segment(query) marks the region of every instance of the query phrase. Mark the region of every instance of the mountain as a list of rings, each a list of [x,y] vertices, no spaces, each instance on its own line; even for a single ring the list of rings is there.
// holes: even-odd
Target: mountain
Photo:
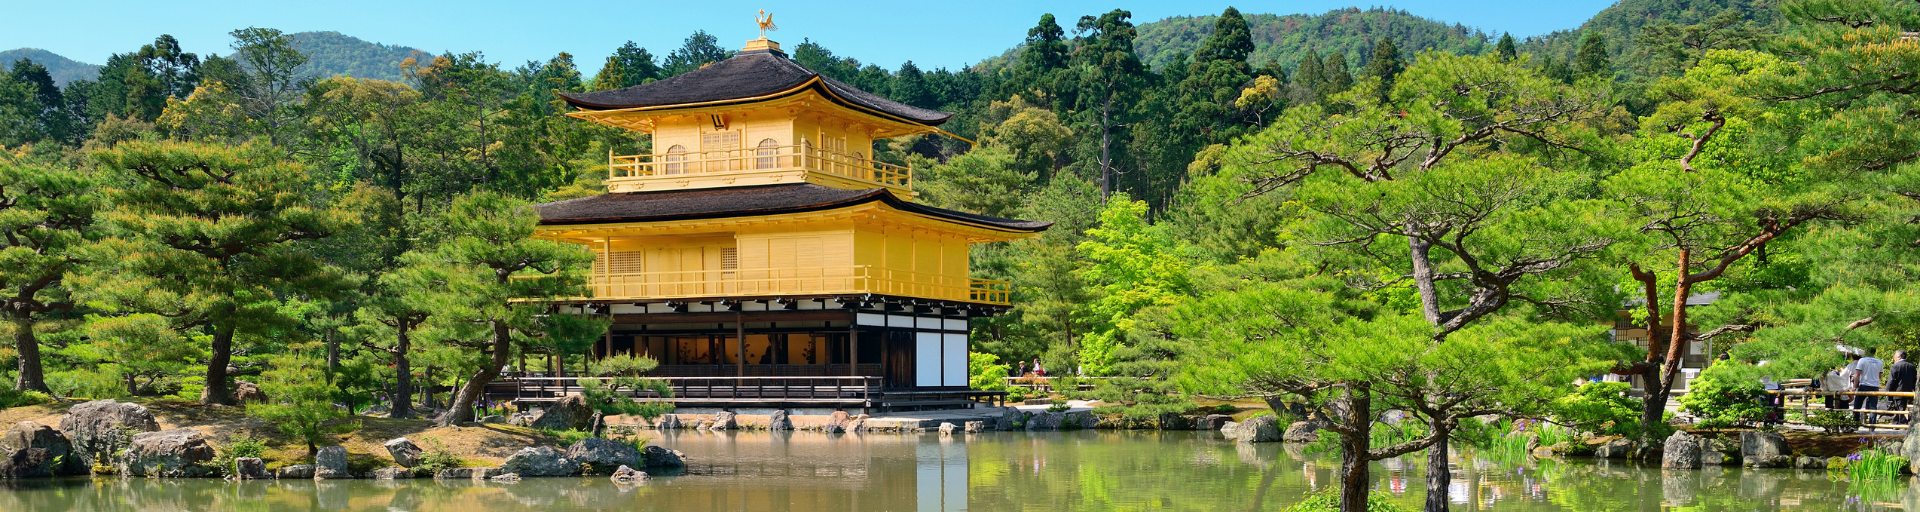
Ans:
[[[45,50],[34,48],[21,48],[7,51],[0,51],[0,70],[9,70],[14,62],[24,58],[46,66],[57,85],[64,87],[66,83],[76,79],[92,79],[97,76],[101,66],[73,60]]]
[[[338,75],[396,81],[401,79],[400,64],[409,57],[418,57],[423,61],[431,57],[429,53],[410,47],[374,43],[332,31],[318,32],[303,32],[291,34],[295,41],[295,48],[309,56],[309,61],[301,70],[302,74],[321,77],[328,77]]]
[[[1728,9],[1738,10],[1750,21],[1762,27],[1777,29],[1783,21],[1778,10],[1779,0],[1623,0],[1598,13],[1576,29],[1557,31],[1543,36],[1529,37],[1522,46],[1523,51],[1552,56],[1556,60],[1566,61],[1571,60],[1585,34],[1595,31],[1604,37],[1610,53],[1616,61],[1627,55],[1632,55],[1636,47],[1635,40],[1643,28],[1663,21],[1683,25],[1697,24]]]
[[[1316,15],[1299,14],[1285,15],[1263,14],[1246,15],[1256,49],[1248,60],[1257,67],[1274,60],[1289,70],[1311,49],[1323,56],[1333,51],[1345,52],[1349,63],[1356,68],[1365,62],[1379,38],[1391,38],[1404,56],[1409,57],[1421,50],[1432,49],[1464,54],[1478,54],[1491,48],[1492,42],[1488,34],[1472,28],[1418,17],[1401,10],[1377,8],[1367,9],[1347,8]],[[1137,26],[1136,51],[1145,62],[1158,70],[1180,53],[1191,54],[1212,31],[1216,16],[1173,17]]]

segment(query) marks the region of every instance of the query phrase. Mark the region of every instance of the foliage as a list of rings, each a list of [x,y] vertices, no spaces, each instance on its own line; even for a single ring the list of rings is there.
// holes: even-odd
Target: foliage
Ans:
[[[0,389],[0,409],[10,409],[10,408],[45,404],[53,402],[53,398],[46,393],[38,391],[26,391],[11,389]]]
[[[284,434],[306,445],[310,456],[317,451],[318,445],[329,443],[331,435],[352,432],[361,426],[357,420],[346,420],[351,415],[335,406],[331,399],[335,387],[327,382],[324,359],[297,352],[273,358],[273,368],[264,373],[261,387],[270,399],[269,403],[249,405],[247,411],[248,415],[274,425]]]
[[[1813,413],[1810,417],[1804,418],[1806,424],[1819,428],[1829,434],[1850,434],[1856,431],[1862,426],[1862,422],[1855,418],[1853,413],[1842,410],[1821,410]]]
[[[1736,362],[1722,362],[1706,369],[1698,376],[1688,382],[1688,393],[1680,398],[1682,410],[1699,418],[1696,427],[1712,430],[1740,427],[1749,427],[1761,420],[1767,412],[1761,403],[1768,397],[1758,377],[1757,368]]]
[[[999,357],[993,354],[978,352],[969,352],[969,388],[977,390],[1006,390],[1007,386],[1004,379],[1010,373],[1010,365],[1001,363]]]
[[[1851,482],[1867,482],[1875,480],[1893,480],[1898,479],[1907,472],[1909,464],[1907,457],[1899,455],[1901,448],[1898,443],[1891,444],[1875,444],[1847,456],[1848,462],[1845,468]]]
[[[1301,501],[1282,510],[1284,512],[1333,512],[1341,510],[1338,492],[1323,490],[1306,494]],[[1382,491],[1376,491],[1369,494],[1366,499],[1366,512],[1406,512],[1411,510],[1394,502],[1392,494]]]
[[[263,457],[266,452],[266,446],[263,440],[252,437],[245,433],[238,433],[229,437],[224,445],[216,446],[217,454],[216,458],[199,463],[210,467],[223,476],[233,476],[236,468],[235,459],[248,457],[257,458]]]
[[[450,450],[445,444],[436,437],[426,436],[420,439],[426,446],[412,470],[416,477],[431,477],[446,469],[465,467],[467,463]]]
[[[650,421],[673,410],[672,402],[656,401],[637,401],[622,392],[651,392],[662,398],[672,398],[672,392],[666,380],[639,377],[659,364],[653,359],[625,354],[620,354],[593,361],[590,368],[593,375],[609,379],[581,381],[584,400],[602,415],[636,415]]]
[[[1071,409],[1070,405],[1063,401],[1054,403],[1048,406],[1047,411],[1056,413],[1065,412]]]
[[[1552,416],[1555,421],[1579,430],[1600,435],[1620,435],[1637,438],[1641,405],[1639,401],[1627,395],[1630,384],[1623,382],[1591,382],[1580,387],[1574,392],[1558,398],[1551,404]]]

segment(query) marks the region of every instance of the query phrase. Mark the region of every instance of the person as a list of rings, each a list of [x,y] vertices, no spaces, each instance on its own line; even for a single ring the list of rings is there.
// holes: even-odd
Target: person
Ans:
[[[1027,362],[1023,361],[1020,365],[1017,376],[1024,377],[1027,372]]]
[[[1891,365],[1886,390],[1890,392],[1896,392],[1911,393],[1915,391],[1916,377],[1916,368],[1914,364],[1907,360],[1905,350],[1898,350],[1894,352],[1895,362]],[[1905,411],[1912,405],[1912,397],[1892,397],[1889,409]]]
[[[1039,359],[1036,358],[1033,362],[1033,373],[1038,377],[1045,377],[1046,375],[1045,371],[1041,364]]]
[[[1824,393],[1837,393],[1850,391],[1848,377],[1844,370],[1846,366],[1840,366],[1832,369],[1825,373],[1816,383],[1816,389]],[[1849,400],[1846,396],[1834,394],[1825,394],[1825,407],[1829,410],[1849,409]]]
[[[1880,385],[1884,364],[1880,359],[1867,355],[1856,354],[1853,366],[1854,372],[1852,378],[1853,389],[1857,392],[1877,392],[1881,389]],[[1855,409],[1861,411],[1878,409],[1878,396],[1858,396],[1854,401]],[[1856,419],[1864,423],[1872,423],[1873,413],[1856,413]]]

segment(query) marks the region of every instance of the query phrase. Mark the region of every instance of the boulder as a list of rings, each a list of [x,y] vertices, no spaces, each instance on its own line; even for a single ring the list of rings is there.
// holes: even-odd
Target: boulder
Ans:
[[[492,481],[505,482],[516,482],[521,480],[521,476],[516,473],[505,473],[503,474],[495,475],[487,479]]]
[[[628,466],[622,465],[611,475],[611,480],[616,483],[621,483],[628,484],[645,482],[651,477],[645,473],[637,470]]]
[[[264,403],[268,401],[268,397],[258,385],[252,382],[244,380],[236,380],[231,396],[235,404],[258,403]]]
[[[1740,453],[1742,461],[1747,461],[1751,466],[1754,461],[1761,461],[1771,464],[1778,463],[1772,460],[1776,457],[1786,457],[1791,455],[1790,449],[1785,439],[1781,434],[1755,431],[1743,431],[1740,435]],[[1782,466],[1753,466],[1757,467],[1784,467]]]
[[[986,431],[986,423],[983,421],[968,421],[964,423],[963,431],[967,433],[978,433]]]
[[[1025,430],[1030,431],[1046,431],[1059,430],[1062,423],[1065,418],[1065,413],[1061,412],[1043,411],[1032,412],[1026,420],[1025,425]]]
[[[399,465],[406,468],[412,468],[419,464],[419,460],[424,454],[424,450],[405,437],[401,437],[387,441],[384,445],[395,462]]]
[[[1157,418],[1156,427],[1161,430],[1194,430],[1194,423],[1193,419],[1176,413],[1169,412],[1160,414]]]
[[[775,410],[770,416],[768,422],[767,429],[771,431],[784,431],[793,430],[793,425],[786,410]]]
[[[1738,463],[1738,458],[1731,459],[1723,453],[1716,451],[1708,450],[1701,453],[1701,465],[1730,465]]]
[[[1280,442],[1283,438],[1283,433],[1278,424],[1278,418],[1272,415],[1264,415],[1251,418],[1237,426],[1239,431],[1235,438],[1235,442],[1242,443]]]
[[[444,469],[435,475],[435,479],[484,479],[500,475],[505,473],[500,467],[487,467],[483,468],[469,467],[463,467],[461,468],[452,468]]]
[[[661,430],[675,430],[684,428],[680,418],[675,414],[663,414],[655,424],[654,428]]]
[[[592,428],[595,412],[580,395],[569,395],[556,402],[545,410],[530,426],[537,429],[562,430],[587,430]]]
[[[315,466],[307,464],[283,466],[276,475],[276,478],[285,480],[292,479],[310,479],[314,478]]]
[[[868,431],[868,420],[872,418],[866,414],[861,414],[851,418],[847,427],[847,432],[863,433]]]
[[[396,466],[375,469],[372,473],[372,479],[384,480],[409,479],[413,477],[412,469]]]
[[[1666,469],[1699,469],[1702,464],[1702,441],[1684,431],[1676,431],[1664,441],[1662,467]]]
[[[1318,437],[1319,424],[1311,421],[1301,421],[1290,424],[1281,436],[1282,441],[1292,443],[1308,443],[1316,441]]]
[[[120,474],[128,476],[168,477],[207,477],[217,473],[216,469],[202,463],[214,460],[217,454],[200,432],[189,428],[177,429],[136,434],[126,455],[118,463]]]
[[[255,457],[241,457],[234,459],[233,477],[240,479],[266,479],[271,478],[262,459]]]
[[[1827,466],[1827,460],[1818,457],[1804,456],[1796,458],[1793,466],[1798,469],[1825,469]]]
[[[0,478],[20,478],[83,475],[89,473],[89,468],[74,456],[71,442],[65,435],[51,427],[30,421],[22,421],[14,425],[0,439],[0,473]]]
[[[736,416],[733,412],[722,411],[715,414],[711,430],[732,430],[738,428]]]
[[[641,452],[630,445],[602,438],[586,438],[568,447],[563,456],[574,463],[590,467],[593,474],[605,474],[614,468],[641,465]]]
[[[1221,414],[1209,414],[1203,418],[1195,427],[1200,430],[1215,431],[1221,430],[1227,423],[1232,423],[1232,416]]]
[[[938,427],[939,434],[950,436],[960,429],[960,427],[950,422],[942,422]]]
[[[1003,414],[994,420],[994,429],[998,431],[1009,431],[1015,429],[1015,423],[1021,421],[1023,417],[1022,413],[1018,409],[1012,408],[1006,408]]]
[[[641,450],[642,461],[646,467],[685,467],[684,454],[676,450],[670,450],[657,446],[648,446]]]
[[[1792,466],[1794,462],[1792,457],[1785,455],[1776,455],[1778,456],[1755,457],[1747,457],[1743,456],[1742,460],[1743,466],[1753,468],[1787,468]]]
[[[1222,425],[1220,431],[1223,438],[1227,440],[1236,440],[1240,432],[1238,422],[1228,421]]]
[[[73,454],[84,468],[96,464],[95,456],[116,454],[132,440],[121,432],[129,429],[136,432],[152,432],[160,429],[151,412],[140,404],[122,403],[108,399],[83,403],[72,407],[61,421],[58,428],[71,442]]]
[[[566,458],[562,452],[552,447],[542,446],[523,448],[507,458],[500,468],[504,473],[513,473],[527,477],[546,477],[569,476],[579,473],[579,465]]]
[[[508,422],[506,416],[500,415],[489,415],[481,417],[478,421],[479,424],[504,424]]]
[[[519,426],[529,426],[536,419],[531,413],[516,413],[508,417],[507,422],[508,425]]]
[[[1623,437],[1610,440],[1598,446],[1594,453],[1594,458],[1613,459],[1624,459],[1629,457],[1639,445],[1635,441]]]
[[[315,457],[315,479],[347,479],[352,478],[348,468],[348,461],[346,449],[340,446],[320,447]]]
[[[823,427],[823,431],[830,433],[837,433],[848,432],[853,421],[852,416],[844,411],[835,411],[829,417],[826,423]]]

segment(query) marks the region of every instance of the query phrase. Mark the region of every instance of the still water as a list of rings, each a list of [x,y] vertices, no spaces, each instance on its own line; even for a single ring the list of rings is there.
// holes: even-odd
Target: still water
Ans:
[[[461,512],[506,511],[944,511],[1277,510],[1333,483],[1336,459],[1277,444],[1236,445],[1201,432],[1137,432],[991,433],[955,440],[932,435],[721,432],[666,432],[656,443],[686,452],[692,459],[685,471],[659,472],[645,485],[618,486],[603,478],[530,479],[513,483],[432,480],[236,482],[213,480],[79,479],[0,482],[0,511],[444,511]],[[1455,473],[1453,510],[1540,511],[1775,510],[1913,510],[1920,497],[1905,481],[1852,487],[1819,471],[1714,469],[1680,472],[1587,460],[1495,462],[1469,457]],[[1416,509],[1424,494],[1423,459],[1409,458],[1376,467],[1377,486]]]

